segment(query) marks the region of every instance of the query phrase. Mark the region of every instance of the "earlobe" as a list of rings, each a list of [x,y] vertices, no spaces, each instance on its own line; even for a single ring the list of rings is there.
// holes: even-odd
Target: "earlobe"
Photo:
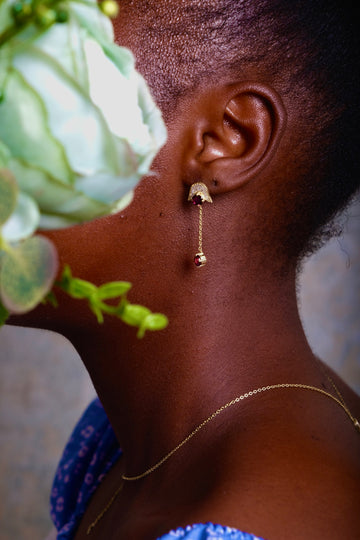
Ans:
[[[275,153],[283,132],[286,121],[286,113],[279,95],[270,87],[260,84],[243,82],[225,89],[220,100],[218,93],[214,94],[214,101],[203,114],[207,115],[207,122],[204,118],[194,127],[197,131],[196,140],[201,142],[194,151],[192,162],[192,167],[198,169],[195,174],[200,178],[206,179],[210,190],[214,194],[236,189],[256,176],[268,165]],[[216,183],[210,181],[216,178]]]

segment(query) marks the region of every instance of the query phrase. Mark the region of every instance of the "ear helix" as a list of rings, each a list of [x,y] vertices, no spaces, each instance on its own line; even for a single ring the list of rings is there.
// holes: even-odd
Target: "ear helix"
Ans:
[[[199,217],[198,240],[198,251],[194,258],[194,262],[195,266],[200,267],[205,265],[207,261],[205,254],[203,252],[202,241],[203,223],[202,225],[203,210],[202,206],[205,201],[211,203],[213,202],[207,187],[203,182],[197,182],[191,185],[189,194],[188,201],[190,201],[199,208]]]

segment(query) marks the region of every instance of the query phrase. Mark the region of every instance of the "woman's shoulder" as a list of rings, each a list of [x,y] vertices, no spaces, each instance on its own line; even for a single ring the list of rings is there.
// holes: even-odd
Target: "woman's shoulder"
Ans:
[[[78,422],[65,448],[57,469],[53,484],[50,501],[51,507],[51,516],[57,530],[67,534],[76,527],[80,518],[85,511],[90,498],[104,477],[121,455],[121,451],[105,412],[98,398],[95,398],[89,405]]]
[[[51,494],[51,515],[57,530],[57,539],[67,539],[73,536],[94,492],[121,455],[119,447],[113,431],[106,414],[99,400],[95,399],[88,407],[78,422],[65,448],[56,473]],[[206,522],[208,523],[198,523],[174,529],[162,536],[157,540],[172,540],[176,539],[191,540],[210,540],[214,539],[231,540],[262,540],[255,536],[227,526]]]

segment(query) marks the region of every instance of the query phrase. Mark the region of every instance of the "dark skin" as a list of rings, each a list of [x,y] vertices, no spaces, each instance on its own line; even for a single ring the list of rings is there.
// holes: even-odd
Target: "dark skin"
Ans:
[[[130,299],[167,314],[171,323],[166,330],[148,335],[139,342],[133,330],[110,318],[100,327],[86,307],[63,297],[56,312],[42,306],[25,319],[29,324],[60,331],[74,343],[86,366],[124,452],[123,458],[115,465],[93,497],[78,530],[76,540],[91,538],[151,540],[179,526],[210,521],[251,532],[270,540],[317,538],[338,539],[360,537],[358,510],[360,503],[360,438],[344,411],[329,398],[304,390],[276,390],[250,398],[224,412],[159,469],[140,481],[128,482],[89,537],[85,532],[121,484],[121,474],[136,475],[151,467],[221,405],[240,394],[265,385],[287,382],[307,384],[335,392],[306,341],[298,314],[295,285],[296,263],[289,263],[287,272],[278,273],[280,262],[256,247],[260,207],[266,202],[275,219],[281,219],[281,210],[272,196],[298,136],[299,109],[253,71],[238,80],[224,74],[215,84],[205,84],[180,99],[168,122],[168,142],[153,164],[157,175],[143,180],[130,207],[120,214],[71,229],[48,233],[58,246],[61,262],[70,264],[74,274],[98,283],[118,279],[130,280],[135,286]],[[207,184],[215,202],[204,206],[204,248],[209,264],[197,270],[191,262],[197,246],[198,210],[186,201],[190,184],[199,180]],[[136,43],[143,27],[133,4],[125,1],[120,14],[120,40],[136,53]],[[359,399],[343,382],[333,376],[353,415],[360,417]],[[137,68],[145,72],[155,68],[149,58]],[[160,11],[164,2],[156,2]]]

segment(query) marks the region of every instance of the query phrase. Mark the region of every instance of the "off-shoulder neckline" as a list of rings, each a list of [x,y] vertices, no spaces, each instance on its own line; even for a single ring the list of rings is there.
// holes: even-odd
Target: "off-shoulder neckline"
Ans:
[[[215,524],[211,522],[205,523],[197,523],[183,527],[179,527],[157,538],[157,540],[169,540],[187,538],[195,540],[202,540],[205,536],[193,537],[191,533],[201,533],[205,532],[210,534],[209,538],[229,540],[263,540],[262,538],[250,533],[244,532],[232,527]]]

